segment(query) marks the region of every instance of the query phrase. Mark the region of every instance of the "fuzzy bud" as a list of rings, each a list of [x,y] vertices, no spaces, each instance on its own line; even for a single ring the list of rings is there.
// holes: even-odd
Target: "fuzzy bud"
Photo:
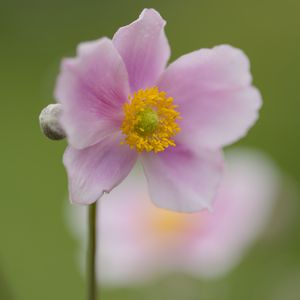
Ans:
[[[59,117],[60,117],[62,111],[61,104],[50,104],[41,111],[39,118],[40,125],[41,129],[45,136],[52,140],[59,140],[63,139],[67,136],[66,135],[59,121]]]

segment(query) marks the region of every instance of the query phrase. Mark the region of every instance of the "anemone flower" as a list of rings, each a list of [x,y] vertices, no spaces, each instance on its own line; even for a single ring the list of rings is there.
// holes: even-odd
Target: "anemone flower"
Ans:
[[[63,60],[55,92],[56,98],[63,108],[60,120],[69,144],[63,159],[68,174],[70,198],[73,203],[84,204],[91,204],[120,184],[132,169],[138,159],[140,160],[147,178],[151,199],[157,206],[177,211],[188,212],[196,211],[210,207],[220,181],[223,167],[222,148],[244,136],[257,119],[257,112],[261,104],[261,97],[257,89],[253,87],[247,56],[240,50],[228,45],[217,46],[211,49],[203,49],[184,55],[167,66],[170,50],[164,31],[165,22],[155,9],[145,9],[136,21],[119,29],[111,39],[105,37],[95,41],[81,43],[78,47],[76,57]]]
[[[101,282],[108,285],[119,285],[134,284],[171,272],[182,272],[205,278],[214,278],[226,274],[239,263],[249,248],[264,230],[269,221],[278,193],[280,178],[277,170],[273,163],[264,155],[254,150],[235,150],[229,154],[224,176],[217,194],[213,213],[203,211],[191,214],[173,212],[161,209],[151,205],[147,191],[146,183],[138,170],[126,178],[123,183],[103,199],[98,221],[98,233],[101,238],[101,251],[98,247],[98,268],[101,272]],[[67,208],[70,227],[74,233],[82,241],[86,237],[85,226],[86,208],[78,205]]]

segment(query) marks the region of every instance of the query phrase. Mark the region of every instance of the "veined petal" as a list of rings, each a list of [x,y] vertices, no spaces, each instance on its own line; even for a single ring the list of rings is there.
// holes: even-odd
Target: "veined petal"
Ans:
[[[182,117],[181,127],[182,131],[178,138],[190,143],[201,145],[205,147],[216,148],[232,143],[244,135],[257,119],[259,109],[261,105],[261,96],[257,89],[251,86],[251,75],[249,71],[249,61],[242,51],[226,45],[222,45],[211,49],[203,49],[183,56],[169,66],[161,78],[158,85],[160,89],[166,91],[168,95],[174,98],[174,103],[178,104],[180,113]]]
[[[127,99],[129,92],[129,87],[127,71],[122,59],[112,43],[110,39],[104,38],[96,41],[83,43],[79,45],[76,58],[69,59],[65,59],[62,64],[61,72],[58,79],[55,93],[57,99],[63,106],[63,111],[61,121],[63,127],[67,134],[69,144],[75,148],[81,149],[95,144],[101,141],[105,137],[119,129],[122,118],[122,105]]]
[[[115,34],[113,38],[113,42],[123,59],[128,71],[131,90],[133,92],[141,88],[145,88],[153,86],[165,67],[170,55],[170,48],[164,31],[165,21],[155,9],[144,9],[138,19],[132,23],[119,29]]]
[[[132,168],[138,155],[128,147],[124,145],[120,145],[120,135],[116,134],[106,138],[99,143],[86,149],[80,150],[70,147],[69,146],[65,152],[63,160],[68,174],[69,184],[69,191],[71,202],[81,204],[91,204],[100,198],[104,192],[109,192],[121,182],[128,174]]]
[[[150,195],[153,202],[159,207],[176,211],[185,212],[191,212],[198,211],[202,209],[210,209],[214,197],[220,180],[223,168],[222,154],[218,151],[209,151],[205,149],[197,149],[197,152],[180,145],[173,148],[169,148],[163,152],[157,154],[151,153],[147,153],[142,156],[142,162],[149,186]]]

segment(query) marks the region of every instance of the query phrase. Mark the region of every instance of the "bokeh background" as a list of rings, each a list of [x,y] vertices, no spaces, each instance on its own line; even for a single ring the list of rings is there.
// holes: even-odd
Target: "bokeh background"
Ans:
[[[82,41],[95,39],[105,35],[109,37],[121,26],[133,21],[144,7],[155,7],[168,22],[166,30],[172,50],[171,61],[183,54],[199,48],[228,43],[243,49],[251,59],[255,84],[261,89],[264,101],[259,122],[239,145],[252,146],[263,150],[269,154],[289,179],[282,192],[284,196],[278,203],[272,220],[264,235],[251,250],[241,264],[225,278],[212,281],[202,281],[179,275],[164,278],[145,286],[119,289],[102,289],[103,299],[196,299],[208,300],[212,299],[232,300],[236,299],[295,300],[300,298],[300,206],[298,193],[300,174],[300,133],[300,58],[300,0],[204,0],[200,1],[180,0],[148,1],[127,0],[93,1],[65,0],[0,0],[0,82],[1,116],[0,121],[1,153],[0,246],[0,300],[85,299],[85,284],[75,261],[77,244],[68,231],[63,213],[66,200],[67,181],[61,159],[66,142],[52,142],[43,137],[39,130],[38,116],[41,109],[53,100],[53,88],[61,57],[74,55],[76,45]]]

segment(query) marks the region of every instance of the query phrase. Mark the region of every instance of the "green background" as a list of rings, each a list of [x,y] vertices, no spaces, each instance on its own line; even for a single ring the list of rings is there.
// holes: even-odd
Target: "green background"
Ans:
[[[286,186],[271,223],[266,233],[237,268],[224,279],[204,282],[179,275],[166,278],[143,287],[114,290],[103,289],[103,299],[206,299],[231,300],[238,299],[295,300],[300,298],[300,207],[297,189],[300,176],[300,133],[300,29],[300,0],[255,0],[239,1],[213,0],[191,1],[185,0],[139,1],[17,0],[0,0],[0,82],[1,116],[0,120],[1,178],[0,221],[0,300],[16,300],[85,299],[85,284],[75,262],[77,244],[69,234],[63,215],[63,208],[66,204],[66,177],[61,158],[66,142],[51,142],[41,135],[38,123],[38,116],[41,109],[53,100],[53,86],[58,72],[60,58],[74,54],[76,45],[82,41],[95,39],[105,35],[109,37],[121,26],[133,21],[144,7],[155,7],[168,22],[166,30],[172,50],[172,60],[183,54],[199,48],[228,43],[243,49],[250,58],[255,82],[262,92],[264,103],[259,122],[239,144],[260,148],[269,154],[293,181],[293,186]]]

